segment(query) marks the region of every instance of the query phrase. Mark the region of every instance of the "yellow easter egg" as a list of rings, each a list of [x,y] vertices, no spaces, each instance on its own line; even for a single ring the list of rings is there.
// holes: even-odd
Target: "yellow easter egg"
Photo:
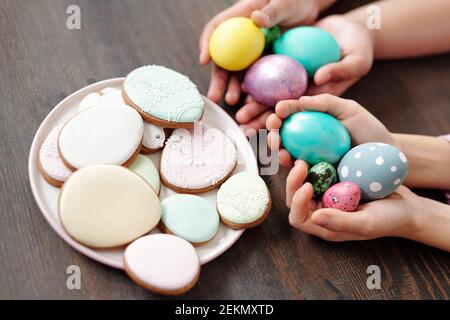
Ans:
[[[224,69],[231,71],[237,71],[242,70],[248,67],[260,57],[264,49],[265,41],[263,33],[259,27],[250,19],[242,17],[236,17],[227,20],[220,24],[214,31],[210,39],[209,46],[210,55],[216,64]]]

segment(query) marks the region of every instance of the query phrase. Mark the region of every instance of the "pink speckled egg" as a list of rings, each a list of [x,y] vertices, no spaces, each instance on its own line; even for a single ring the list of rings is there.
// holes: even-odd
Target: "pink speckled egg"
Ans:
[[[246,73],[243,82],[244,90],[254,98],[258,102],[265,105],[274,106],[278,102],[282,100],[297,99],[303,95],[307,89],[308,77],[304,67],[297,61],[287,56],[274,54],[265,56],[261,58],[250,67]]]
[[[360,187],[356,184],[352,182],[340,182],[330,187],[324,194],[322,199],[323,207],[328,208],[333,208],[348,212],[354,211],[358,206],[361,196],[361,192]]]

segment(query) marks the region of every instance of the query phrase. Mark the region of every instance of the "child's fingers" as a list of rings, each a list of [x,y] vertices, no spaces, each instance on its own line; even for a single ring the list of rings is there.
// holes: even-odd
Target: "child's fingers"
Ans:
[[[275,130],[280,129],[281,125],[282,125],[282,121],[276,114],[272,114],[271,116],[267,118],[266,125],[267,129],[270,130]]]
[[[301,226],[307,219],[309,215],[309,203],[312,198],[312,188],[311,184],[307,183],[299,188],[292,196],[292,199],[289,208],[291,209],[289,215],[289,222],[293,227],[297,228],[301,228]]]
[[[253,120],[257,117],[262,114],[267,110],[271,108],[270,106],[263,105],[259,103],[255,102],[251,102],[251,103],[245,105],[240,108],[236,113],[235,117],[238,123],[244,124],[248,123]],[[263,129],[265,127],[265,123],[264,125]]]
[[[345,120],[354,115],[363,108],[359,104],[352,100],[342,98],[329,94],[321,94],[314,96],[304,96],[299,99],[297,103],[299,107],[304,109],[328,113],[340,120]]]
[[[259,129],[264,129],[266,120],[273,112],[272,110],[269,110],[258,116],[249,122],[245,124],[241,124],[240,127],[242,131],[243,129],[244,134],[248,137],[253,135],[256,134]]]
[[[295,193],[303,185],[306,178],[308,174],[308,165],[302,160],[295,161],[295,165],[290,172],[286,180],[286,206],[291,209],[291,203]],[[303,189],[308,188],[307,186]]]
[[[280,149],[281,141],[279,133],[277,131],[273,130],[268,133],[267,140],[269,148],[273,151],[276,151]],[[267,125],[267,120],[266,123]]]
[[[280,149],[279,152],[279,161],[281,166],[288,169],[292,168],[294,165],[294,160],[287,150],[283,149]]]
[[[302,111],[304,110],[304,106],[298,103],[298,100],[284,100],[279,102],[278,102],[276,106],[275,107],[275,112],[278,117],[282,119],[286,118],[290,115],[296,112]]]
[[[260,10],[254,11],[251,15],[251,19],[260,26],[263,27],[270,28],[282,21],[286,12],[285,8],[285,0],[271,0],[267,5]]]
[[[360,211],[351,213],[329,208],[325,208],[316,211],[311,215],[311,221],[319,226],[335,232],[343,232],[350,233],[367,237],[373,237],[376,232],[376,224],[372,214],[367,210]]]
[[[227,85],[229,74],[228,72],[214,64],[211,73],[211,77],[209,89],[207,94],[208,98],[217,103],[219,103],[225,91],[225,89]]]
[[[359,80],[359,78],[355,78],[349,80],[337,82],[329,82],[323,85],[319,86],[313,84],[308,88],[307,93],[308,95],[312,96],[322,94],[331,94],[337,96],[341,95],[344,92],[350,87],[357,81]]]
[[[241,93],[241,89],[239,76],[235,74],[233,74],[230,79],[225,97],[225,100],[227,104],[232,106],[236,104],[239,100]]]

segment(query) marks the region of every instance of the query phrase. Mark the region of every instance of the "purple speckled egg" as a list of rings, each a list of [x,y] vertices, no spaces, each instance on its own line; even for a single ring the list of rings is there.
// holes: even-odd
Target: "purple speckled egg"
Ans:
[[[358,206],[361,196],[361,192],[360,187],[356,184],[352,182],[341,182],[332,186],[327,190],[323,196],[322,201],[324,208],[333,208],[348,212],[354,211]]]
[[[273,106],[281,100],[296,99],[300,98],[306,92],[308,81],[308,76],[303,66],[295,60],[287,56],[274,54],[265,56],[261,58],[256,62],[247,70],[243,83],[245,91],[253,97],[258,102],[264,105]]]

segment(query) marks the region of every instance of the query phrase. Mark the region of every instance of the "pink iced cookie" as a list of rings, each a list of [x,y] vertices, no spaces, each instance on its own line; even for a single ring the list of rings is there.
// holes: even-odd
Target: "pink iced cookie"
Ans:
[[[182,193],[191,193],[195,194],[209,191],[220,185],[232,172],[237,162],[237,152],[233,143],[226,135],[216,128],[203,127],[197,124],[194,129],[190,130],[180,128],[175,130],[167,141],[166,146],[163,150],[161,160],[161,178],[165,185],[177,192]]]
[[[181,294],[191,289],[197,281],[200,273],[200,262],[196,250],[190,243],[183,239],[169,234],[152,234],[138,239],[129,245],[126,249],[124,254],[125,270],[132,280],[147,289],[161,294],[172,295],[176,295]]]
[[[57,141],[59,133],[61,128],[59,127],[53,129],[44,141],[41,146],[39,152],[39,170],[44,179],[50,184],[56,187],[60,187],[69,177],[73,173],[70,169],[65,166],[59,154],[57,146]]]
[[[332,186],[327,190],[323,196],[322,203],[325,208],[333,208],[349,212],[355,211],[358,206],[361,196],[361,192],[360,187],[356,184],[352,182],[342,182],[336,184]]]

